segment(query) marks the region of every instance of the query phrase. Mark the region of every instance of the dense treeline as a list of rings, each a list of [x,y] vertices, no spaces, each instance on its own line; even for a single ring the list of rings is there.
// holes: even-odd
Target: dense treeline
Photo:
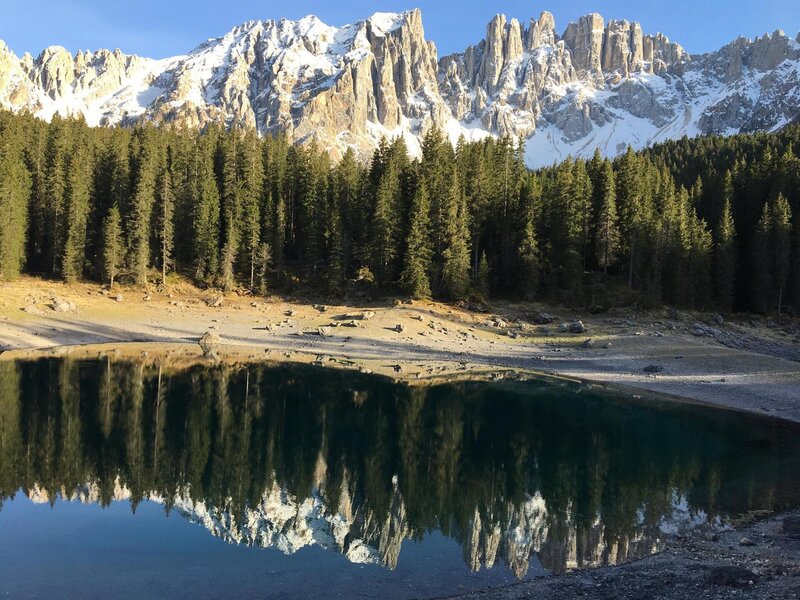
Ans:
[[[50,125],[27,116],[0,115],[0,278],[12,278],[21,271],[66,279],[161,281],[173,270],[225,290],[240,286],[259,292],[303,286],[336,295],[357,289],[450,299],[496,296],[521,297],[586,306],[607,306],[617,303],[668,304],[685,307],[780,312],[800,308],[800,157],[800,127],[777,134],[682,140],[641,153],[628,152],[613,162],[597,156],[588,161],[571,159],[534,173],[524,167],[523,149],[506,139],[451,145],[440,131],[426,135],[420,160],[412,160],[402,139],[383,143],[367,164],[360,164],[352,152],[333,165],[324,149],[294,147],[282,138],[259,138],[255,133],[212,126],[203,133],[143,126],[132,129],[93,129],[78,121],[55,118]]]

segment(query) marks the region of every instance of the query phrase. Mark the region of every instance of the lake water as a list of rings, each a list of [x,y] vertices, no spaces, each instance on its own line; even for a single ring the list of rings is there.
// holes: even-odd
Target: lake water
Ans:
[[[198,366],[187,370],[113,361],[46,360],[0,364],[0,595],[15,598],[218,598],[407,598],[440,596],[517,581],[546,573],[618,563],[648,555],[660,549],[665,533],[724,524],[749,512],[800,506],[800,439],[798,427],[734,413],[633,398],[591,386],[555,381],[447,384],[430,387],[407,386],[356,373],[302,366]]]

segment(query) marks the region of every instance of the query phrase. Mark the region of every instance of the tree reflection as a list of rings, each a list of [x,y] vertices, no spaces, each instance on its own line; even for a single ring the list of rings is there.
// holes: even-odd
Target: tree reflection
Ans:
[[[311,543],[342,553],[351,561],[397,566],[403,542],[437,530],[461,543],[466,564],[476,570],[502,563],[522,578],[535,554],[543,566],[554,571],[620,562],[658,550],[663,531],[754,510],[772,510],[798,504],[799,445],[794,427],[699,408],[633,404],[615,396],[563,383],[541,382],[497,384],[465,383],[424,387],[400,385],[359,374],[306,367],[206,366],[176,369],[150,362],[45,360],[0,364],[0,504],[21,490],[33,500],[54,503],[58,496],[106,505],[125,498],[134,510],[142,500],[155,501],[199,523],[228,542],[274,547],[290,553]]]

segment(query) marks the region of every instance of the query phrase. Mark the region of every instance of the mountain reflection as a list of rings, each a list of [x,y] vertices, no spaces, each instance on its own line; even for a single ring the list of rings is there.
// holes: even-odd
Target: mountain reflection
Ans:
[[[404,540],[420,540],[435,530],[459,542],[466,564],[475,571],[503,564],[523,578],[535,557],[551,571],[618,563],[655,552],[665,531],[674,531],[753,510],[772,510],[799,504],[800,454],[795,427],[697,408],[632,404],[619,397],[570,384],[542,382],[496,384],[468,383],[415,387],[354,373],[308,367],[200,366],[177,370],[146,362],[46,360],[0,364],[0,505],[21,491],[33,501],[55,503],[58,497],[106,506],[114,501],[129,501],[134,512],[142,500],[162,503],[166,511],[179,513],[226,542],[278,549],[288,554],[313,544],[340,553],[352,562],[397,567]]]

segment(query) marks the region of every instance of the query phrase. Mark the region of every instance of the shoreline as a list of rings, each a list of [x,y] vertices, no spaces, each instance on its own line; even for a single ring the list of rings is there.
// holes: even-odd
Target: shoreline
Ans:
[[[792,322],[787,329],[743,319],[708,326],[709,315],[614,310],[598,315],[582,315],[575,311],[527,303],[497,303],[487,314],[436,302],[363,303],[356,306],[327,306],[278,298],[258,298],[203,291],[186,284],[173,287],[168,295],[137,288],[120,288],[110,294],[94,283],[65,284],[28,277],[0,285],[0,360],[46,356],[96,357],[101,353],[115,352],[126,356],[156,355],[180,362],[204,360],[198,342],[206,331],[221,336],[220,357],[238,362],[301,363],[356,370],[410,383],[428,384],[456,379],[498,379],[511,375],[555,377],[612,387],[634,395],[638,393],[800,422],[800,334]],[[579,334],[559,332],[560,324],[581,320],[587,330]],[[552,313],[554,324],[536,325],[532,315]],[[51,308],[55,298],[66,305],[62,313]]]

